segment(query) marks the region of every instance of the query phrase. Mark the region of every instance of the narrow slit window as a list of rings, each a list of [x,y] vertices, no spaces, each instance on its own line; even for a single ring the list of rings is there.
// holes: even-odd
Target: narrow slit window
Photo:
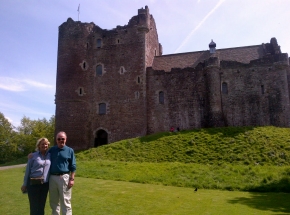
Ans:
[[[83,62],[83,69],[86,69],[86,62]]]
[[[101,76],[103,73],[103,69],[102,65],[97,65],[96,68],[96,75],[97,75]]]
[[[83,87],[79,87],[76,91],[77,92],[79,96],[84,96],[85,92],[84,93],[84,88]]]
[[[159,102],[160,104],[164,104],[164,93],[165,92],[161,91],[159,93]]]
[[[140,95],[138,91],[136,91],[135,94],[135,99],[139,99],[139,95]]]
[[[138,76],[137,81],[138,85],[140,82],[140,77]]]
[[[222,94],[228,94],[228,86],[226,82],[223,82],[222,85]]]
[[[261,94],[264,94],[265,92],[265,90],[264,85],[261,85]]]
[[[102,115],[106,114],[106,104],[104,103],[100,103],[99,106],[99,114]]]
[[[102,44],[102,40],[101,39],[97,39],[97,48],[101,48]]]

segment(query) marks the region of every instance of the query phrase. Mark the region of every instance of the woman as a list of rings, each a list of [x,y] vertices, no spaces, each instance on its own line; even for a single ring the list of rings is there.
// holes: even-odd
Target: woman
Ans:
[[[24,178],[24,182],[21,188],[23,193],[27,191],[30,204],[30,215],[44,215],[45,205],[49,188],[49,182],[48,184],[49,175],[49,171],[51,163],[50,158],[50,153],[48,153],[48,149],[50,143],[47,138],[40,138],[36,144],[36,152],[32,154],[32,157],[28,161]]]

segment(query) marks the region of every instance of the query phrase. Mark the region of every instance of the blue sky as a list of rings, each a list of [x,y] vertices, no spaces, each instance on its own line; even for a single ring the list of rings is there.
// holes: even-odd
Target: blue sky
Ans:
[[[55,112],[55,106],[54,102],[56,75],[58,35],[58,27],[70,17],[74,20],[78,21],[78,5],[80,4],[79,20],[83,22],[92,22],[104,29],[111,29],[119,25],[126,25],[131,17],[137,14],[137,10],[147,5],[156,22],[159,40],[163,47],[163,54],[168,54],[206,50],[212,38],[217,45],[216,49],[255,45],[270,42],[271,37],[276,37],[283,53],[290,53],[290,15],[289,11],[290,5],[290,0],[161,0],[0,0],[0,110],[14,126],[19,126],[21,118],[25,116],[34,119],[50,118]]]

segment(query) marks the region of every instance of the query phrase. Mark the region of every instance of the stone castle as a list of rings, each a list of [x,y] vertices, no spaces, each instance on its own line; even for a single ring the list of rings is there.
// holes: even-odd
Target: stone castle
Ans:
[[[68,135],[68,145],[76,149],[85,149],[102,145],[116,141],[169,130],[171,126],[183,129],[230,126],[264,126],[269,125],[285,127],[290,127],[290,108],[289,103],[290,81],[290,72],[288,54],[282,53],[276,39],[272,38],[269,43],[264,43],[260,45],[222,49],[216,49],[216,43],[210,41],[208,50],[176,54],[162,55],[162,47],[158,40],[157,28],[153,17],[147,6],[138,10],[138,15],[132,17],[126,26],[118,26],[111,30],[102,29],[93,23],[81,23],[70,18],[59,27],[56,92],[56,131],[64,130]]]

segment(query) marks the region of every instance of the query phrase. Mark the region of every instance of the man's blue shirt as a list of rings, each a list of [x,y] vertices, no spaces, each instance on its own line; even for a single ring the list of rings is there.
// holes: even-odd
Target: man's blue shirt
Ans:
[[[63,148],[58,148],[57,144],[56,146],[54,146],[49,149],[49,153],[51,154],[51,162],[50,173],[58,173],[75,172],[76,170],[76,161],[74,151],[73,149],[65,145]]]

